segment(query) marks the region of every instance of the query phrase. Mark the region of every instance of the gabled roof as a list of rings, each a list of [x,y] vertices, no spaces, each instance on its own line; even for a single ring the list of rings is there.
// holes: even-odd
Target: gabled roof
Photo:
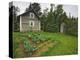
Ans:
[[[25,12],[24,13],[19,15],[20,16],[24,15],[30,12],[33,12],[38,19],[40,19],[38,15],[35,10],[31,7],[31,9],[29,9]]]

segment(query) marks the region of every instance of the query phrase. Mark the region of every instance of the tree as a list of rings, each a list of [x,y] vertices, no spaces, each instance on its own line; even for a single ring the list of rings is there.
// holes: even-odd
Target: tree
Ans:
[[[57,27],[54,15],[53,6],[55,5],[51,4],[50,12],[48,12],[46,23],[46,26],[45,27],[46,31],[51,32],[57,32],[58,28],[57,30]]]
[[[58,31],[59,33],[60,31],[60,26],[63,21],[61,20],[65,20],[63,18],[64,13],[62,12],[64,12],[63,7],[62,5],[58,5],[55,10],[54,12],[54,16],[56,23]]]
[[[30,2],[29,8],[26,8],[26,11],[34,9],[33,10],[39,15],[41,15],[41,8],[39,3],[35,3],[31,4]]]
[[[60,25],[61,19],[64,17],[60,17],[63,15],[63,10],[62,5],[58,5],[54,11],[53,10],[53,6],[55,5],[51,4],[50,12],[49,12],[47,16],[47,20],[46,24],[47,22],[46,27],[46,31],[53,32],[59,32],[60,30]]]
[[[54,4],[50,4],[51,7],[50,12],[53,12],[53,8],[55,5]]]
[[[13,31],[18,31],[19,29],[19,23],[17,19],[17,13],[19,12],[19,8],[12,5],[9,7],[9,17],[13,22]],[[11,19],[12,18],[14,19]]]
[[[77,36],[78,34],[78,19],[74,17],[70,17],[70,18],[67,19],[69,20],[66,20],[67,27],[66,34],[74,35]]]
[[[13,30],[15,31],[19,31],[19,22],[17,18],[17,15],[19,11],[19,8],[14,6],[13,11]]]
[[[48,8],[44,9],[43,13],[40,19],[41,23],[41,30],[46,31],[45,26],[46,28],[46,24],[48,12]]]
[[[65,28],[64,26],[65,33],[75,35],[77,35],[77,33],[78,29],[77,31],[78,25],[78,20],[77,22],[78,18],[70,17],[72,16],[68,17],[66,13],[63,9],[63,6],[62,5],[58,5],[54,11],[53,10],[53,6],[51,3],[51,7],[49,13],[47,10],[49,9],[46,8],[43,13],[41,19],[41,27],[43,31],[52,32],[60,32],[60,27],[62,23],[65,23]]]

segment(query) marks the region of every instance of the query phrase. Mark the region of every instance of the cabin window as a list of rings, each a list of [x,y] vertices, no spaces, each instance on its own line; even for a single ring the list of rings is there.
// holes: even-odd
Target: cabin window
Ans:
[[[30,27],[34,27],[34,21],[29,21],[29,25]]]
[[[34,18],[34,13],[30,13],[30,18]]]

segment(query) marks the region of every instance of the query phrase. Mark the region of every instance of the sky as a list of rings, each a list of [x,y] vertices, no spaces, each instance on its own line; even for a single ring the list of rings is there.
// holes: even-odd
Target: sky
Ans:
[[[78,17],[78,6],[76,5],[63,5],[63,9],[67,14],[68,17],[70,12],[71,16],[76,17]],[[14,1],[13,4],[14,6],[19,7],[20,11],[19,10],[18,15],[24,13],[26,9],[27,8],[28,8],[30,4],[30,2],[26,2],[18,1]],[[39,3],[41,7],[41,9],[42,13],[44,9],[48,8],[48,12],[50,9],[50,4],[46,3]],[[55,6],[57,6],[56,3]]]

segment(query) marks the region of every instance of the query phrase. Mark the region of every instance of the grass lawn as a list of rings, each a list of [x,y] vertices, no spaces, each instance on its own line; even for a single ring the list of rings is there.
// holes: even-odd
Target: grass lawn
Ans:
[[[50,47],[47,49],[48,50],[42,53],[39,56],[53,56],[53,55],[71,55],[71,54],[77,54],[78,53],[78,38],[76,36],[66,35],[66,34],[61,34],[61,33],[49,33],[49,32],[29,32],[27,33],[27,32],[13,32],[13,43],[14,43],[14,46],[13,46],[14,48],[13,49],[15,50],[13,52],[14,53],[14,57],[26,57],[27,55],[26,55],[23,46],[21,45],[22,44],[23,34],[25,37],[26,38],[26,35],[28,35],[28,34],[35,34],[35,33],[39,33],[44,36],[50,38],[50,40],[56,40],[58,43],[55,46]],[[46,46],[47,46],[48,44]],[[20,48],[20,47],[22,47]],[[43,44],[43,43],[42,44]],[[22,49],[21,49],[22,48]]]

